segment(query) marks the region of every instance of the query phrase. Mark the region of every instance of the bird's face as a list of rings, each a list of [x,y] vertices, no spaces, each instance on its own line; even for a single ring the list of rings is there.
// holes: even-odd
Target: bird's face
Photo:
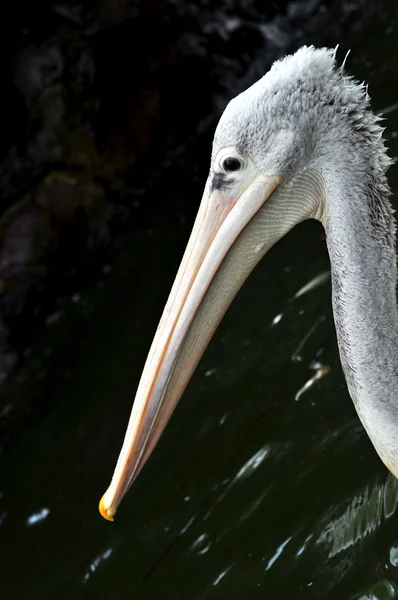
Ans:
[[[223,181],[243,180],[251,175],[251,169],[256,168],[264,176],[276,176],[284,181],[289,181],[304,168],[310,168],[314,143],[313,128],[314,114],[299,110],[299,105],[303,100],[300,95],[295,103],[293,114],[290,104],[292,94],[287,88],[282,95],[277,86],[266,83],[268,78],[264,78],[229,102],[216,128],[213,143],[210,170],[210,178],[213,174]],[[294,115],[297,111],[299,118]]]

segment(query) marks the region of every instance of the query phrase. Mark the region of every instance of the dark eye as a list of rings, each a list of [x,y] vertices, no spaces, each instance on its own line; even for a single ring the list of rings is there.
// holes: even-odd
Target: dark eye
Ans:
[[[223,169],[228,172],[234,172],[240,170],[242,167],[242,163],[238,158],[234,157],[228,157],[223,160],[222,165]]]

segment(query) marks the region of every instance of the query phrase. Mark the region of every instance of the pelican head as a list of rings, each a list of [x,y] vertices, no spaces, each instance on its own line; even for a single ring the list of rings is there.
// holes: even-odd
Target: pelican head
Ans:
[[[221,319],[242,284],[266,252],[293,227],[307,218],[319,219],[325,227],[332,269],[333,302],[341,359],[350,392],[363,423],[383,460],[394,470],[396,454],[384,440],[391,414],[385,411],[374,426],[378,394],[376,365],[369,366],[370,346],[382,337],[390,350],[396,342],[391,333],[391,326],[395,327],[396,309],[393,290],[395,285],[395,261],[392,220],[385,174],[389,163],[377,119],[370,110],[366,88],[345,75],[344,68],[336,66],[335,54],[332,50],[303,47],[293,55],[276,62],[264,77],[228,104],[215,131],[209,174],[193,230],[152,344],[140,381],[123,445],[111,483],[100,503],[100,513],[112,521],[118,505],[152,452]],[[390,317],[380,325],[374,325],[374,317],[383,302],[383,314],[390,310]],[[379,291],[369,298],[370,282],[374,274]],[[380,260],[388,273],[385,277],[380,274]],[[372,386],[364,383],[372,370]]]

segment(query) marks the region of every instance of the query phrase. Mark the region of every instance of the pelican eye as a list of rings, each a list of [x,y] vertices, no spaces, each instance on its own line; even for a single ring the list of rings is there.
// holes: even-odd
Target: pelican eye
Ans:
[[[224,171],[229,172],[235,172],[241,170],[243,166],[243,162],[238,158],[230,156],[231,157],[226,157],[222,162],[222,167]]]

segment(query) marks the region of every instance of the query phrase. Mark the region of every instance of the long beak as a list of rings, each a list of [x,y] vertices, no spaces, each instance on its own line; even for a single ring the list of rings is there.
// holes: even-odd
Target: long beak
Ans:
[[[229,190],[212,190],[209,177],[192,233],[154,339],[142,374],[122,448],[110,486],[100,501],[100,514],[107,519],[112,521],[119,503],[138,474],[154,448],[222,317],[239,288],[253,267],[249,264],[246,269],[244,262],[234,266],[239,272],[234,276],[224,277],[223,290],[219,285],[216,294],[208,291],[221,265],[240,234],[268,199],[281,181],[280,177],[265,177],[257,171],[245,189],[235,191],[234,198]],[[267,249],[264,243],[260,245],[253,263],[257,263]],[[210,299],[216,296],[218,300],[214,302]],[[204,303],[206,295],[210,300]]]

